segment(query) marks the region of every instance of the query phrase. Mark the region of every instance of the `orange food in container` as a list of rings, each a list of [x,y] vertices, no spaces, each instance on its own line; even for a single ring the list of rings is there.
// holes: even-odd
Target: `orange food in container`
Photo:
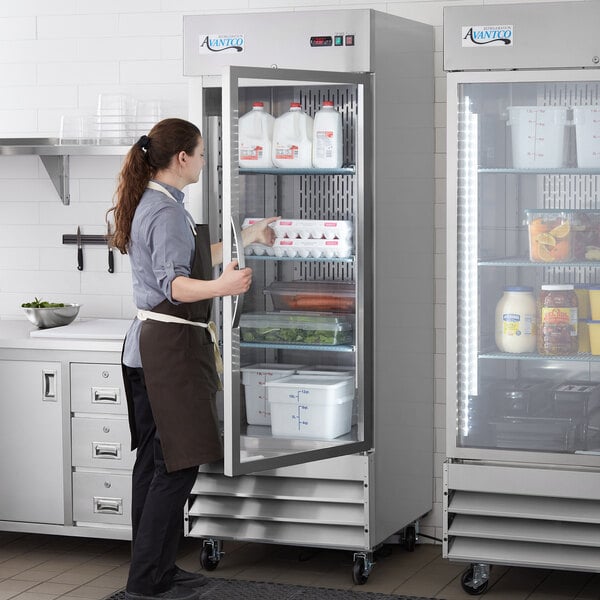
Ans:
[[[526,210],[529,233],[529,240],[530,260],[534,262],[547,263],[572,261],[571,224],[571,216],[568,211],[548,209],[546,210]]]

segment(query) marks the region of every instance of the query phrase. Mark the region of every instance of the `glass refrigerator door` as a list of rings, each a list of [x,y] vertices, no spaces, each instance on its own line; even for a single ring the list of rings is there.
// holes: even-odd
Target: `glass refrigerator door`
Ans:
[[[450,74],[449,81],[448,133],[449,177],[455,165],[456,181],[450,189],[449,202],[456,198],[456,210],[449,210],[449,267],[457,272],[456,282],[449,280],[449,349],[456,350],[456,364],[448,368],[448,398],[456,397],[456,409],[448,424],[448,431],[456,430],[449,456],[571,464],[598,464],[600,447],[600,287],[600,84],[589,72]]]
[[[364,174],[365,137],[370,130],[364,116],[370,109],[369,75],[229,67],[224,71],[222,84],[223,224],[223,230],[224,264],[236,258],[253,270],[253,285],[243,298],[224,298],[223,309],[225,475],[235,475],[369,450],[372,436],[368,386],[369,374],[365,372],[365,336],[369,336],[370,290],[363,277],[366,265],[365,206],[371,206],[370,186]],[[262,101],[265,111],[276,117],[289,110],[291,101],[301,103],[301,111],[313,116],[325,100],[333,101],[343,120],[344,164],[339,168],[328,169],[271,167],[239,168],[240,117],[252,110],[253,102]],[[243,231],[253,220],[276,215],[282,219],[272,225],[278,238],[274,247],[251,245],[243,248]]]

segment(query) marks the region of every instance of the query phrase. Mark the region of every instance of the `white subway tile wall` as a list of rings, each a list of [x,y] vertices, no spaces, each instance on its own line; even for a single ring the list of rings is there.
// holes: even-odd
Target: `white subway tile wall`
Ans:
[[[435,27],[436,208],[435,281],[436,298],[435,321],[436,332],[435,455],[435,510],[421,522],[421,532],[441,538],[441,476],[445,440],[444,393],[445,295],[445,105],[446,79],[443,71],[442,42],[443,6],[451,4],[486,4],[481,0],[387,2],[290,0],[226,0],[199,2],[195,0],[105,0],[96,3],[85,0],[24,0],[20,2],[4,2],[0,22],[0,137],[58,136],[61,115],[80,110],[94,113],[99,92],[130,94],[138,98],[162,99],[168,115],[187,117],[188,87],[182,72],[182,15],[252,11],[358,8],[371,8],[428,23]],[[63,207],[39,158],[31,156],[0,157],[0,318],[22,318],[20,303],[40,293],[47,299],[81,302],[81,316],[127,318],[134,316],[128,258],[115,251],[115,274],[108,274],[106,247],[85,246],[85,271],[77,271],[75,246],[62,245],[62,234],[75,234],[78,224],[84,234],[104,234],[104,214],[111,204],[121,159],[113,157],[71,157],[71,204]]]

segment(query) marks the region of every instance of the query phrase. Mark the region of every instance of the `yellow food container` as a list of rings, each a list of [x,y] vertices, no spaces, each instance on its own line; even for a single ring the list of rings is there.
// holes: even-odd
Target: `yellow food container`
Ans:
[[[578,318],[581,319],[586,319],[586,320],[591,318],[590,305],[590,295],[589,290],[590,286],[586,284],[575,284],[575,292],[577,296],[578,300]]]
[[[600,321],[594,320],[587,320],[590,342],[590,347],[592,355],[600,355]]]
[[[588,320],[584,319],[580,319],[578,323],[578,352],[585,353],[591,352],[590,339]]]
[[[589,293],[590,315],[592,320],[596,321],[600,321],[600,285],[593,285],[588,288]]]

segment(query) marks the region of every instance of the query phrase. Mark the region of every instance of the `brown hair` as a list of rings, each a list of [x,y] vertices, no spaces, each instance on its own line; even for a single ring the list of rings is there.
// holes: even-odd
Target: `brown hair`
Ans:
[[[147,135],[142,136],[131,148],[126,156],[119,174],[114,206],[107,211],[107,219],[110,212],[114,212],[114,234],[109,242],[123,254],[127,254],[127,247],[130,240],[131,226],[136,209],[148,183],[159,170],[167,168],[174,156],[183,151],[190,155],[193,154],[202,134],[197,126],[183,119],[169,118],[161,121],[155,125]]]

